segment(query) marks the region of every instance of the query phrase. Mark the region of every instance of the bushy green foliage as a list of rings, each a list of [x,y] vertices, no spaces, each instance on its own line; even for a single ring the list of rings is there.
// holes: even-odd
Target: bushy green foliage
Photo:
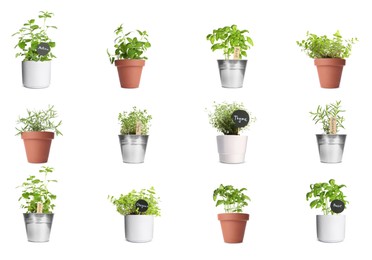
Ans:
[[[120,133],[123,135],[134,134],[136,134],[136,130],[137,122],[141,123],[142,135],[147,135],[148,133],[152,116],[148,114],[147,110],[141,110],[134,106],[132,110],[133,111],[127,112],[119,113],[118,119],[121,125]]]
[[[330,203],[335,200],[341,200],[345,205],[349,202],[345,200],[346,197],[341,190],[343,188],[347,186],[343,185],[337,185],[334,179],[330,179],[328,183],[319,183],[311,184],[310,187],[311,191],[306,194],[306,199],[307,201],[314,197],[310,204],[310,208],[321,208],[324,215],[335,214],[331,209]]]
[[[352,45],[358,41],[357,38],[353,38],[346,40],[343,39],[339,31],[335,31],[337,32],[333,34],[333,38],[329,38],[325,35],[321,36],[307,32],[307,39],[300,41],[296,42],[299,47],[311,58],[347,58],[351,55]]]
[[[43,25],[38,25],[35,19],[31,19],[24,23],[22,28],[20,28],[18,32],[15,33],[11,36],[18,36],[18,42],[15,48],[19,48],[21,50],[16,55],[16,57],[24,57],[24,61],[48,61],[56,57],[54,55],[51,51],[46,55],[39,55],[37,51],[38,45],[41,43],[47,43],[50,47],[51,50],[57,45],[53,40],[49,38],[48,33],[48,28],[57,29],[57,27],[46,24],[47,19],[52,18],[54,14],[50,12],[46,11],[40,11],[38,18],[43,19]]]
[[[216,29],[214,29],[212,33],[207,35],[205,39],[209,40],[212,45],[211,47],[212,51],[219,50],[223,50],[224,55],[226,60],[228,60],[230,56],[234,53],[234,47],[240,47],[240,59],[247,56],[247,50],[251,48],[254,44],[252,39],[248,36],[249,30],[239,30],[236,25],[232,25]]]
[[[326,105],[324,108],[319,105],[316,111],[314,112],[310,112],[310,113],[313,117],[313,121],[315,121],[315,124],[320,123],[322,124],[322,126],[324,133],[329,134],[330,134],[330,119],[335,117],[336,121],[336,127],[337,133],[339,128],[345,129],[344,128],[343,123],[345,119],[344,118],[343,116],[340,116],[340,112],[341,113],[345,112],[345,110],[341,110],[341,101],[336,101],[335,103],[331,103]]]
[[[142,189],[139,191],[133,190],[125,195],[121,194],[118,198],[109,195],[108,198],[113,204],[121,215],[149,215],[160,216],[160,210],[159,206],[160,198],[156,196],[154,186],[149,189]],[[144,212],[140,212],[135,203],[139,200],[145,200],[148,204],[148,209]]]
[[[152,46],[148,40],[148,35],[146,31],[135,30],[138,36],[128,37],[135,32],[131,32],[125,33],[123,29],[123,25],[122,24],[114,31],[117,37],[114,41],[115,54],[110,54],[108,50],[106,51],[112,64],[115,60],[122,59],[147,59],[147,57],[143,55],[146,50]]]
[[[22,188],[22,194],[18,201],[25,201],[21,204],[21,208],[26,209],[26,213],[37,213],[37,204],[40,202],[43,206],[43,213],[51,213],[56,205],[52,202],[58,197],[52,193],[48,189],[48,184],[51,182],[58,182],[54,180],[47,179],[48,174],[52,173],[54,169],[50,167],[42,166],[38,173],[44,174],[43,180],[39,179],[34,175],[29,176],[23,184],[16,188]]]
[[[218,188],[214,190],[213,195],[213,200],[216,201],[216,207],[220,205],[223,205],[226,213],[232,213],[236,212],[238,213],[242,212],[243,207],[248,206],[248,201],[250,201],[250,198],[246,195],[243,192],[247,190],[246,188],[238,189],[234,188],[232,185],[228,185],[224,186],[222,183]]]

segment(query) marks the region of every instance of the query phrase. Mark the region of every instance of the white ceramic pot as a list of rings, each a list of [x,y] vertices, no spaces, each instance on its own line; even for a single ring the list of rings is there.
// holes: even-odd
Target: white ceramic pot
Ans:
[[[152,240],[153,236],[154,216],[150,215],[126,215],[125,217],[124,215],[125,229],[125,236],[127,241],[136,243],[140,243],[149,242]]]
[[[51,73],[51,61],[22,61],[22,79],[24,87],[28,88],[37,89],[45,88],[49,87],[50,83]]]
[[[316,217],[317,235],[318,240],[322,242],[333,243],[337,242],[341,242],[344,240],[345,236],[345,224],[346,216],[344,215],[317,215]]]
[[[235,164],[236,163],[243,163],[245,160],[245,156],[248,137],[247,136],[233,135],[220,135],[218,136],[217,137],[217,144],[220,162],[225,163]]]

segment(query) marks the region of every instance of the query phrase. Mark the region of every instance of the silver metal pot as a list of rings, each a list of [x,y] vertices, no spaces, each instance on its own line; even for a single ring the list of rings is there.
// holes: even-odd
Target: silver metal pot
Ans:
[[[50,213],[51,214],[29,213],[23,213],[26,229],[27,237],[29,242],[48,242],[49,240],[54,214]]]
[[[217,59],[219,68],[222,87],[227,88],[239,88],[243,87],[243,84],[247,60],[218,60]]]
[[[317,139],[320,158],[320,161],[324,163],[340,163],[342,160],[343,152],[346,139],[346,135],[344,134],[337,134],[333,135],[329,134],[317,134],[316,137]]]
[[[125,163],[143,163],[144,161],[146,150],[148,140],[149,136],[147,135],[119,135],[119,140],[120,142],[123,161]]]

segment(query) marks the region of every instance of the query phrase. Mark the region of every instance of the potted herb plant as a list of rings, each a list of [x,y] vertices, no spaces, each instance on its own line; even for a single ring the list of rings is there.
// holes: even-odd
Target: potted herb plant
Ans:
[[[40,26],[35,19],[30,19],[20,28],[18,32],[14,33],[13,36],[18,36],[18,42],[15,48],[19,48],[20,50],[16,55],[16,57],[23,57],[22,66],[22,78],[24,87],[38,89],[47,87],[50,85],[51,71],[51,60],[56,57],[50,50],[56,46],[56,44],[48,35],[48,29],[57,29],[57,27],[52,25],[47,25],[47,20],[53,17],[53,13],[46,11],[40,11],[38,18],[42,20],[42,24]]]
[[[349,202],[345,200],[346,197],[341,190],[343,188],[347,186],[343,185],[337,185],[334,179],[330,179],[328,183],[319,183],[311,184],[310,187],[311,191],[306,194],[306,199],[308,202],[311,198],[310,208],[321,208],[323,215],[316,215],[317,234],[318,240],[322,242],[340,242],[344,240],[345,236],[345,222],[346,216],[339,214],[346,208],[346,204]]]
[[[321,123],[323,128],[324,134],[317,134],[316,136],[318,144],[318,148],[320,157],[320,161],[324,163],[340,163],[342,160],[343,153],[346,140],[346,134],[337,134],[340,128],[344,128],[343,123],[345,119],[340,114],[344,112],[341,108],[341,101],[335,101],[337,102],[328,104],[324,107],[318,106],[317,110],[310,113],[313,117],[314,124]]]
[[[44,163],[48,161],[49,154],[51,145],[52,139],[54,139],[54,134],[59,135],[63,134],[58,130],[63,121],[56,122],[53,120],[57,117],[57,113],[54,109],[54,106],[48,106],[47,110],[27,110],[27,117],[19,117],[17,123],[21,125],[17,130],[17,135],[21,135],[22,140],[23,139],[27,157],[28,162],[33,163]]]
[[[146,50],[152,46],[148,40],[148,35],[146,31],[137,30],[134,32],[124,32],[123,25],[120,25],[115,31],[116,38],[114,41],[115,54],[110,54],[108,50],[107,51],[111,64],[115,63],[118,71],[120,83],[122,88],[138,88],[139,86],[143,67],[145,64],[145,60],[147,60],[147,57],[143,55]],[[135,35],[132,37],[133,33]]]
[[[218,214],[218,219],[221,225],[224,241],[227,243],[239,243],[243,242],[246,225],[246,223],[249,219],[249,214],[243,213],[243,207],[248,206],[248,202],[251,199],[243,192],[247,190],[246,188],[237,189],[230,185],[224,186],[222,183],[218,188],[214,190],[213,195],[213,199],[216,203],[216,207],[222,205],[224,206],[225,213]]]
[[[22,188],[22,194],[18,201],[21,201],[21,208],[25,209],[26,213],[23,214],[24,218],[27,236],[29,242],[48,242],[49,240],[54,215],[52,212],[54,209],[55,205],[53,201],[58,197],[50,192],[47,185],[51,182],[57,182],[56,180],[48,179],[48,175],[53,172],[54,169],[50,167],[42,166],[39,172],[44,177],[39,179],[37,176],[33,175],[29,176],[18,188]]]
[[[246,148],[248,137],[246,136],[239,135],[240,132],[246,129],[257,119],[251,115],[251,113],[247,112],[243,104],[235,102],[231,103],[224,102],[219,104],[214,103],[214,111],[209,112],[208,116],[209,118],[209,123],[220,132],[224,135],[217,135],[217,145],[220,162],[225,163],[243,163],[245,159]]]
[[[320,36],[307,32],[307,39],[301,41],[297,41],[297,44],[309,57],[314,59],[314,63],[317,67],[320,84],[322,88],[338,88],[340,84],[343,67],[346,63],[345,58],[348,58],[351,54],[352,46],[357,40],[357,38],[352,38],[345,41],[338,30],[333,34],[333,38],[330,38],[326,35]]]
[[[121,147],[123,162],[128,163],[143,163],[144,161],[147,145],[149,136],[148,133],[152,116],[148,114],[146,108],[145,110],[137,109],[137,107],[133,107],[133,109],[129,112],[124,111],[123,113],[119,113],[118,119],[121,125],[119,140]]]
[[[119,214],[124,215],[125,233],[125,237],[127,241],[137,243],[150,242],[153,238],[154,220],[154,216],[160,216],[160,211],[159,204],[160,198],[156,194],[154,187],[149,188],[151,189],[143,189],[139,191],[133,190],[125,195],[122,194],[117,198],[110,196],[107,198],[114,204]]]
[[[242,60],[242,57],[247,57],[247,51],[254,45],[252,39],[248,36],[249,30],[239,30],[236,25],[230,25],[232,26],[227,26],[216,29],[214,29],[212,33],[207,35],[206,39],[213,45],[211,47],[212,51],[220,50],[223,50],[224,56],[224,60],[217,60],[219,68],[222,87],[229,88],[241,88],[243,85],[244,77],[247,61],[248,60]],[[233,55],[234,59],[230,60],[231,55]]]

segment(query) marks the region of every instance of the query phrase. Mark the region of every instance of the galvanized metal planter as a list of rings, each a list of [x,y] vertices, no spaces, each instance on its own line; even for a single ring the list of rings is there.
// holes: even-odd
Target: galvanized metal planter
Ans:
[[[222,87],[227,88],[242,88],[243,84],[247,60],[218,60],[217,59],[219,68]]]
[[[144,161],[146,150],[147,145],[149,136],[147,135],[119,135],[119,139],[121,148],[123,162],[126,163],[143,163]]]
[[[54,214],[50,213],[51,214],[29,213],[24,213],[24,218],[27,236],[29,242],[48,242],[50,237],[50,233],[51,231]]]
[[[344,134],[338,134],[334,135],[330,134],[320,134],[316,135],[317,140],[320,158],[320,161],[324,163],[340,163],[342,160],[343,153],[346,139],[346,135]]]

